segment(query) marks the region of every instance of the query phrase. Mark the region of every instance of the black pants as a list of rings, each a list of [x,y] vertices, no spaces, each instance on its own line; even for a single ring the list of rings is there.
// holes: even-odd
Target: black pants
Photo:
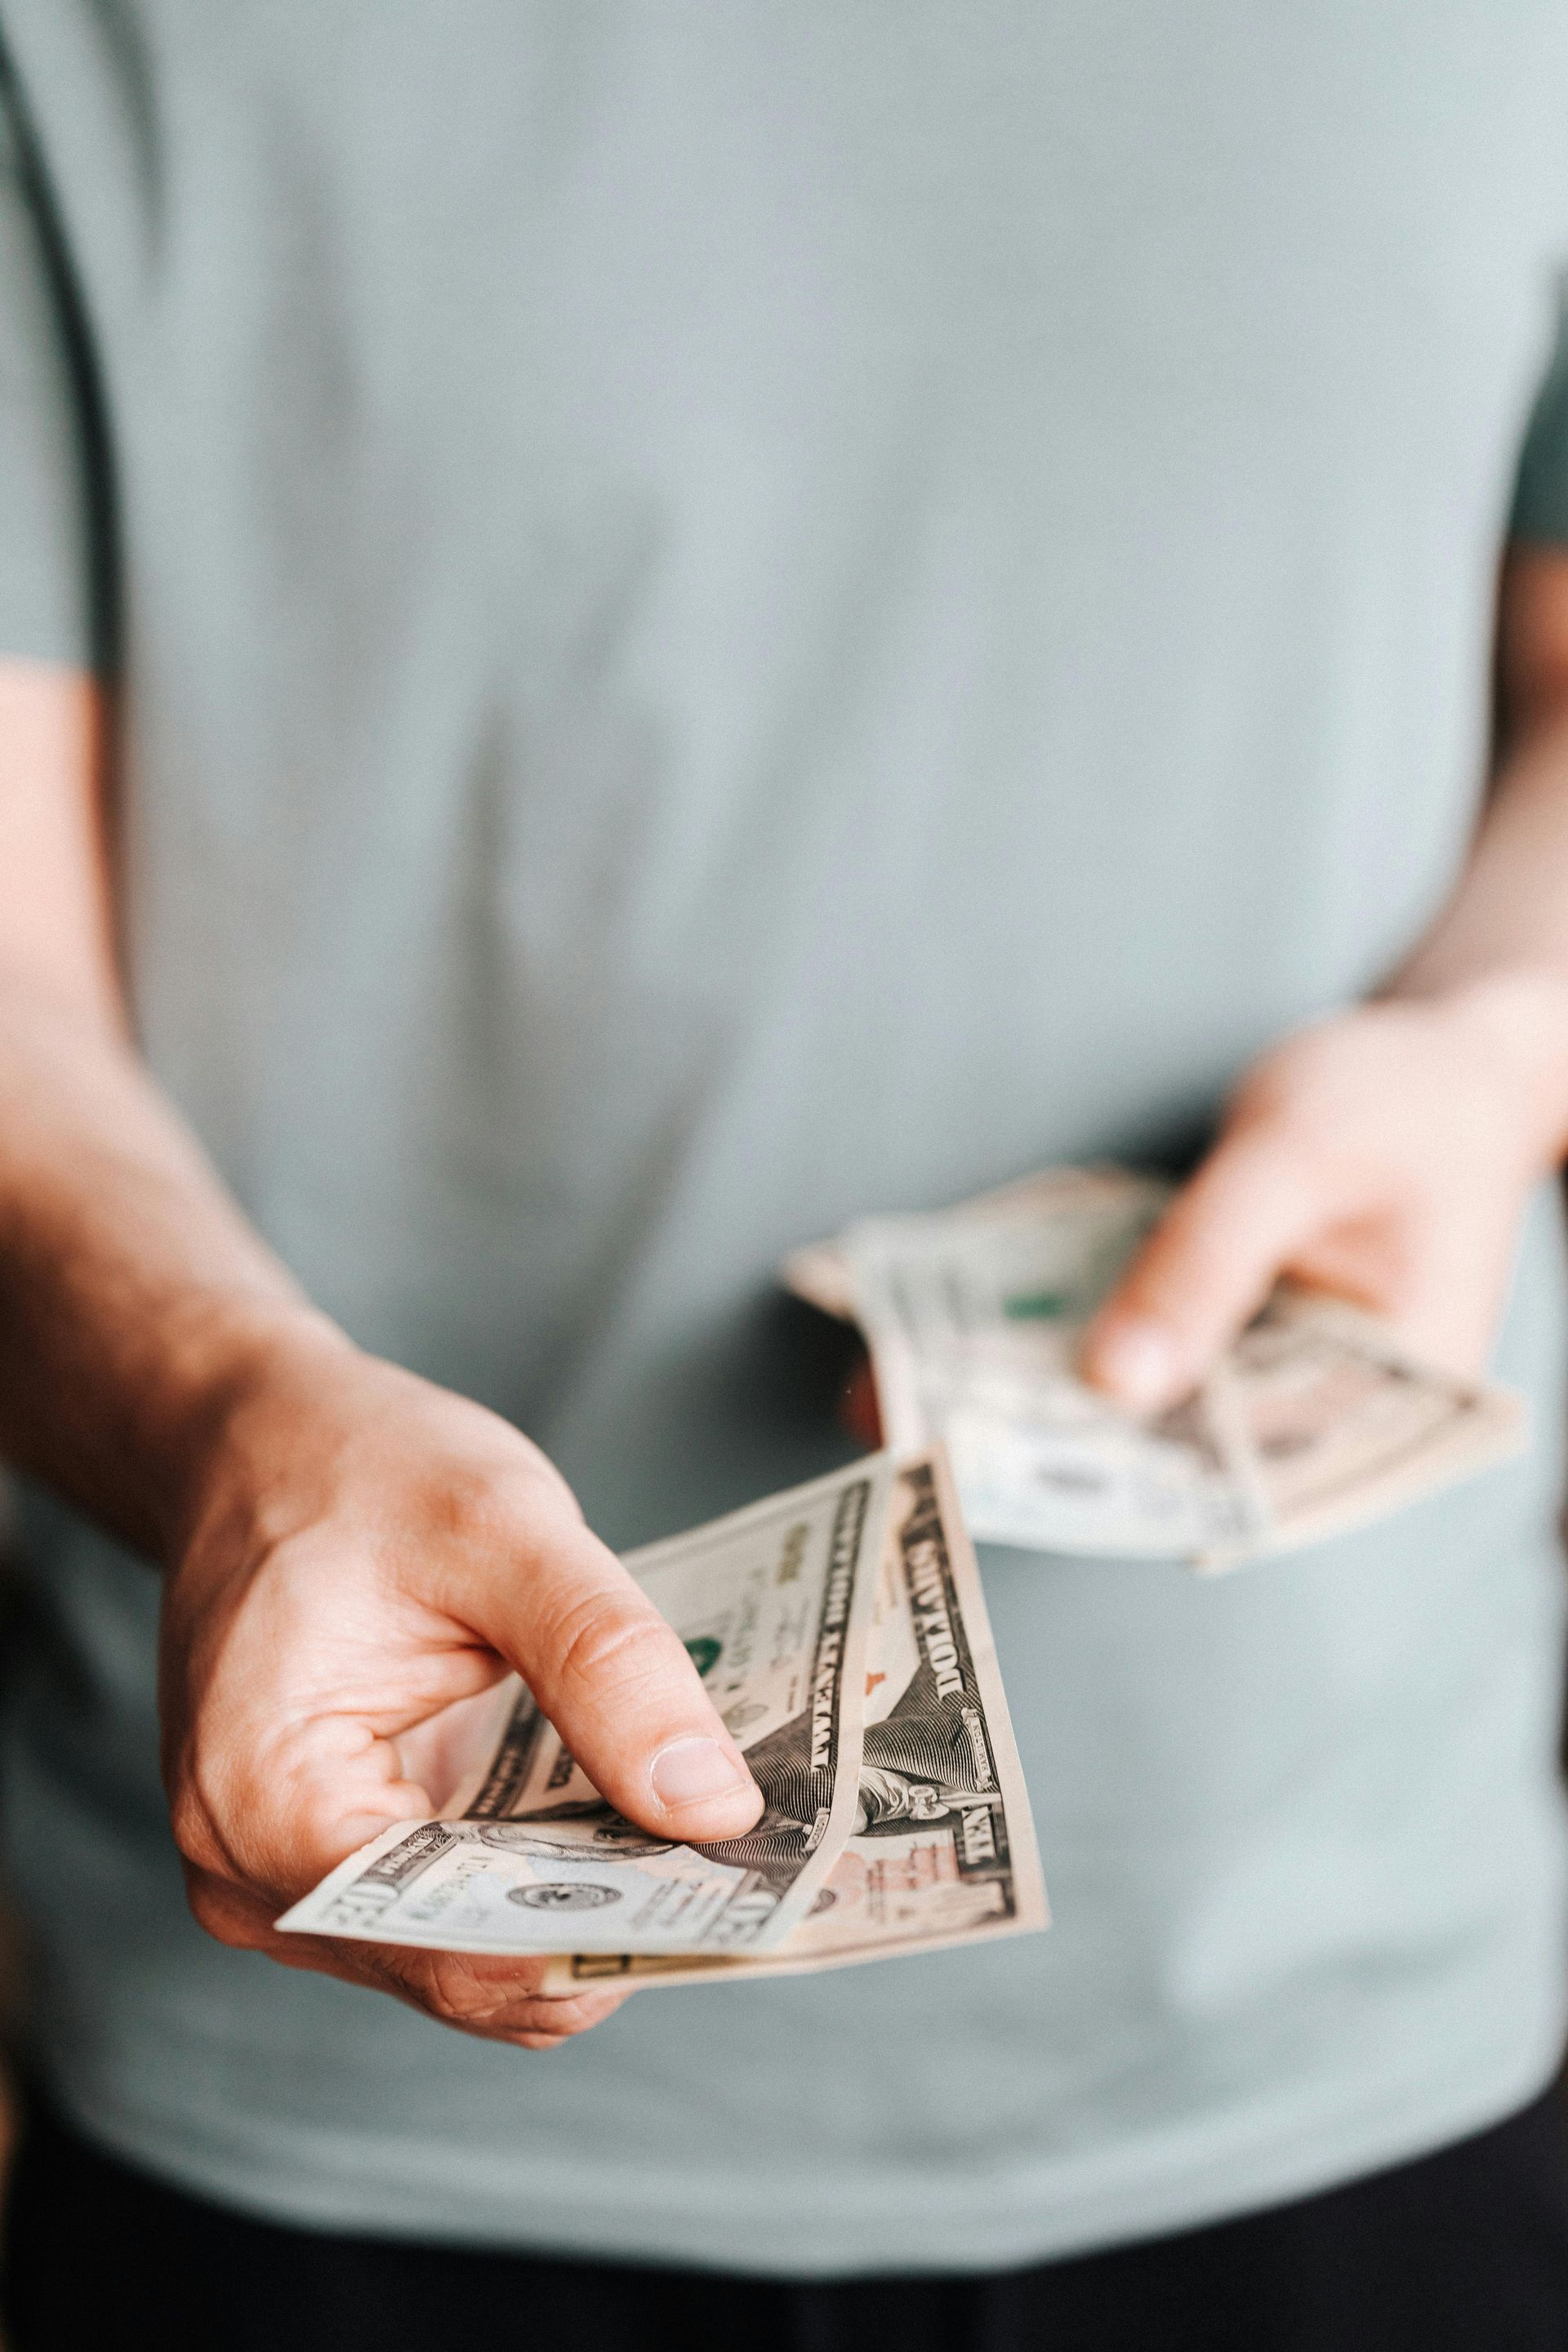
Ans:
[[[119,2164],[45,2118],[34,2119],[24,2139],[9,2209],[5,2269],[7,2352],[101,2352],[145,2346],[164,2352],[1564,2352],[1568,2345],[1568,2136],[1556,2093],[1498,2126],[1433,2156],[1290,2205],[1152,2242],[995,2276],[865,2280],[819,2286],[552,2260],[303,2231],[267,2224],[188,2197]],[[941,2182],[931,2196],[933,2235],[942,2232]]]

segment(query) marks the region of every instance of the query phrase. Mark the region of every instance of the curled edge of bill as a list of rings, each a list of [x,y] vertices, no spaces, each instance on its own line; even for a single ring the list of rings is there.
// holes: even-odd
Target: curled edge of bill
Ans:
[[[1369,1480],[1352,1497],[1277,1522],[1258,1542],[1203,1553],[1187,1562],[1192,1573],[1204,1578],[1226,1576],[1258,1561],[1284,1557],[1383,1521],[1394,1514],[1524,1454],[1531,1443],[1531,1420],[1528,1400],[1512,1391],[1490,1390],[1479,1401],[1476,1418],[1462,1443],[1456,1442],[1438,1461]]]
[[[1518,1391],[1483,1380],[1467,1380],[1409,1358],[1377,1318],[1348,1301],[1287,1285],[1280,1295],[1286,1312],[1345,1346],[1449,1397],[1459,1417],[1447,1432],[1433,1433],[1380,1467],[1347,1476],[1341,1491],[1279,1511],[1268,1501],[1268,1473],[1244,1433],[1240,1441],[1257,1462],[1257,1485],[1268,1507],[1268,1524],[1259,1539],[1208,1549],[1187,1561],[1192,1572],[1205,1579],[1227,1575],[1256,1561],[1286,1556],[1364,1528],[1526,1454],[1533,1439],[1530,1401]],[[1235,1374],[1227,1374],[1226,1402],[1234,1427],[1246,1420]]]
[[[1108,1162],[1063,1165],[1037,1171],[948,1206],[921,1213],[946,1219],[1027,1217],[1080,1205],[1086,1202],[1145,1197],[1156,1202],[1168,1196],[1172,1188],[1165,1181]],[[805,1244],[790,1252],[779,1265],[777,1276],[784,1288],[826,1314],[849,1324],[858,1320],[855,1286],[847,1252],[847,1234]]]
[[[1027,1789],[1008,1710],[982,1580],[944,1452],[938,1444],[898,1464],[887,1521],[888,1543],[895,1541],[907,1489],[919,1473],[929,1473],[934,1484],[942,1545],[963,1620],[963,1631],[1006,1825],[1012,1868],[1013,1907],[1010,1916],[930,1934],[906,1930],[828,1950],[790,1950],[790,1939],[771,1952],[731,1959],[654,1955],[560,1955],[549,1962],[541,1990],[547,1993],[569,1993],[612,1982],[639,1990],[753,1981],[763,1977],[802,1976],[1044,1931],[1050,1926],[1050,1913]]]

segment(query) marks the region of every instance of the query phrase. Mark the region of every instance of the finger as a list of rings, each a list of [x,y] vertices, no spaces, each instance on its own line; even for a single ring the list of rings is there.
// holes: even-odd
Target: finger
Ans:
[[[284,1719],[245,1739],[221,1736],[228,1726],[203,1724],[167,1766],[172,1824],[181,1854],[195,1868],[259,1893],[272,1913],[308,1890],[332,1867],[395,1822],[426,1818],[432,1809],[425,1787],[402,1777],[399,1747],[346,1712]]]
[[[1332,1212],[1322,1182],[1299,1150],[1283,1139],[1255,1132],[1223,1140],[1177,1197],[1091,1322],[1083,1340],[1082,1363],[1087,1378],[1136,1412],[1157,1412],[1188,1393],[1268,1296],[1280,1270]]]
[[[858,1360],[846,1382],[839,1401],[838,1418],[849,1434],[871,1450],[879,1449],[883,1442],[879,1403],[869,1360],[864,1353]]]
[[[410,1997],[435,2016],[470,2031],[509,2035],[531,2030],[565,2036],[603,2021],[630,1995],[630,1988],[619,1987],[552,1992],[542,1988],[538,1979],[550,1964],[548,1958],[511,1959],[496,1956],[385,1947],[363,1947],[381,1979]]]
[[[542,2035],[552,2043],[574,2037],[602,2022],[631,1996],[632,1986],[552,1991],[538,1981],[551,1963],[546,1958],[521,1956],[514,1959],[457,1952],[430,1952],[326,1936],[279,1934],[268,1902],[208,1873],[186,1870],[192,1910],[205,1930],[231,1947],[258,1951],[293,1967],[392,1994],[437,2020],[483,2038],[510,2041]]]
[[[475,2038],[497,2042],[524,2042],[527,2046],[553,2046],[588,2032],[606,2020],[629,1994],[569,1999],[543,1994],[526,1999],[468,2003],[449,2000],[439,1993],[411,1989],[392,1976],[368,1975],[361,1981],[389,1993],[437,2021]]]
[[[581,1768],[606,1799],[626,1816],[659,1836],[700,1843],[738,1835],[758,1819],[763,1801],[737,1745],[712,1706],[683,1643],[610,1551],[579,1521],[563,1513],[542,1533],[522,1573],[493,1578],[472,1613],[476,1627],[518,1668]]]

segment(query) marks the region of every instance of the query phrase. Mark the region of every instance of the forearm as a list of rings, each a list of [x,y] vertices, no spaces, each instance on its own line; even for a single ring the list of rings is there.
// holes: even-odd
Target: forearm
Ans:
[[[0,971],[0,1455],[57,1487],[151,1557],[163,1559],[178,1542],[212,1438],[237,1396],[281,1344],[342,1345],[229,1200],[194,1139],[161,1097],[129,1047],[91,1014],[23,974]]]
[[[1505,570],[1499,621],[1503,751],[1482,823],[1449,901],[1373,1001],[1300,1031],[1258,1060],[1236,1088],[1217,1142],[1089,1328],[1083,1359],[1090,1378],[1141,1412],[1167,1406],[1202,1377],[1283,1275],[1373,1307],[1419,1357],[1472,1378],[1485,1363],[1508,1283],[1522,1203],[1568,1144],[1568,555],[1515,554]]]
[[[1434,925],[1402,969],[1398,982],[1402,992],[1431,992],[1494,974],[1530,972],[1568,992],[1568,707],[1534,727],[1503,761],[1458,887]]]
[[[1438,1003],[1519,1083],[1525,1123],[1524,1147],[1542,1168],[1562,1158],[1568,1144],[1568,675],[1533,661],[1511,712],[1505,709],[1505,747],[1485,814],[1457,887],[1436,921],[1389,982],[1385,994]]]

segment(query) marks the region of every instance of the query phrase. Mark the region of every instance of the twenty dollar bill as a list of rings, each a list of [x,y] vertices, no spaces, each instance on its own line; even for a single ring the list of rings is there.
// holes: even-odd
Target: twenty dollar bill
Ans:
[[[608,1981],[677,1984],[805,1972],[1044,1928],[1047,1914],[1038,1853],[976,1566],[944,1463],[939,1454],[904,1465],[897,1475],[867,1654],[864,1738],[854,1830],[809,1912],[782,1946],[767,1956],[711,1960],[587,1952],[553,1963],[546,1985],[553,1991]]]

